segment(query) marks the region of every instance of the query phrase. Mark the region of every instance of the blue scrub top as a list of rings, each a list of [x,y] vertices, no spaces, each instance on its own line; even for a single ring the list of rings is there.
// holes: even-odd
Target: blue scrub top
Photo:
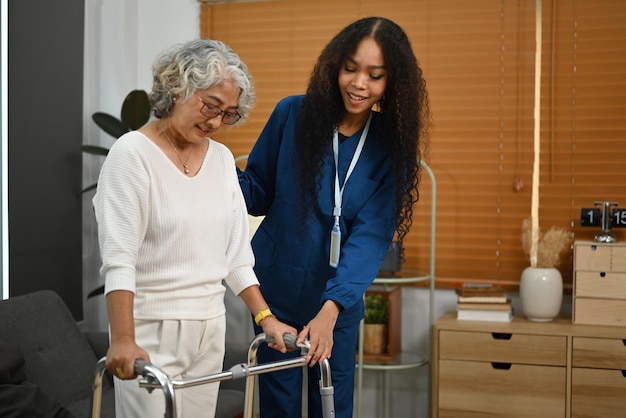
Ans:
[[[251,242],[256,259],[255,270],[260,282],[263,295],[279,319],[305,326],[318,312],[324,302],[330,299],[340,304],[342,308],[336,326],[352,325],[363,317],[363,295],[375,277],[392,241],[395,229],[393,180],[390,157],[380,140],[380,114],[374,113],[368,135],[361,155],[345,186],[343,197],[341,224],[342,239],[339,265],[335,269],[329,265],[330,235],[333,221],[335,166],[331,145],[324,164],[317,206],[308,222],[306,236],[301,236],[297,171],[293,165],[296,126],[304,96],[291,96],[281,100],[275,108],[249,156],[245,171],[238,170],[239,180],[250,214],[265,217]],[[358,131],[339,145],[339,178],[342,183],[362,132]]]

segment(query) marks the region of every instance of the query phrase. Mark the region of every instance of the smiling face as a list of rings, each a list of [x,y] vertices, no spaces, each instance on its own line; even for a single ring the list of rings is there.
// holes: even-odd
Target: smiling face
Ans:
[[[183,139],[187,142],[192,143],[204,143],[207,137],[211,136],[220,130],[224,125],[223,120],[224,112],[229,113],[236,113],[238,106],[238,101],[240,93],[236,85],[230,80],[226,80],[218,85],[204,90],[199,90],[192,94],[186,102],[182,103],[178,102],[174,104],[171,113],[171,127],[176,132],[175,136],[179,141]],[[222,112],[213,117],[207,117],[205,107],[219,108]]]
[[[359,44],[354,54],[347,59],[340,70],[338,81],[344,105],[348,113],[354,116],[369,114],[370,109],[383,97],[387,83],[387,72],[381,48],[372,38],[364,38]]]

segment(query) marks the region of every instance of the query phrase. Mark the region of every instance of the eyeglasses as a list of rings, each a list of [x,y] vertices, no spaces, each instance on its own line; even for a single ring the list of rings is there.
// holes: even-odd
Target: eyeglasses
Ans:
[[[227,125],[232,125],[241,119],[241,115],[236,112],[228,112],[223,110],[218,107],[208,103],[199,96],[197,96],[199,100],[203,103],[203,107],[199,111],[206,117],[212,119],[222,115],[222,122]]]

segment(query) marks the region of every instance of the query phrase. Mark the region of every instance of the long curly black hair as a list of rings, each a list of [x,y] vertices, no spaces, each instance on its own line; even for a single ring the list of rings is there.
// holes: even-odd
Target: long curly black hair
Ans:
[[[393,161],[396,218],[397,222],[396,239],[401,243],[411,227],[413,207],[419,198],[418,188],[421,169],[420,160],[427,129],[430,117],[426,84],[408,38],[402,28],[389,19],[381,17],[368,17],[356,21],[346,27],[333,38],[323,50],[312,72],[297,127],[296,160],[301,196],[301,208],[303,219],[308,219],[317,204],[316,194],[319,190],[324,159],[330,147],[334,131],[340,124],[346,113],[338,83],[340,69],[355,52],[360,42],[365,38],[373,38],[382,50],[388,78],[385,92],[378,106],[382,119],[382,139]]]

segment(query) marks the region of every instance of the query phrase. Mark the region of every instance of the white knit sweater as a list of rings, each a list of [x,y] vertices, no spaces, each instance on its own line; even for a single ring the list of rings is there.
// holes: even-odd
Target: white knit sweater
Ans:
[[[141,133],[134,131],[121,136],[112,146],[101,170],[93,202],[97,221],[102,262],[101,272],[105,279],[105,293],[115,290],[128,290],[135,293],[134,315],[136,319],[208,319],[224,314],[222,279],[238,294],[247,287],[259,283],[253,271],[254,259],[250,244],[246,205],[239,186],[232,154],[224,145],[211,140],[202,167],[196,176],[191,178],[184,175],[154,142]]]

